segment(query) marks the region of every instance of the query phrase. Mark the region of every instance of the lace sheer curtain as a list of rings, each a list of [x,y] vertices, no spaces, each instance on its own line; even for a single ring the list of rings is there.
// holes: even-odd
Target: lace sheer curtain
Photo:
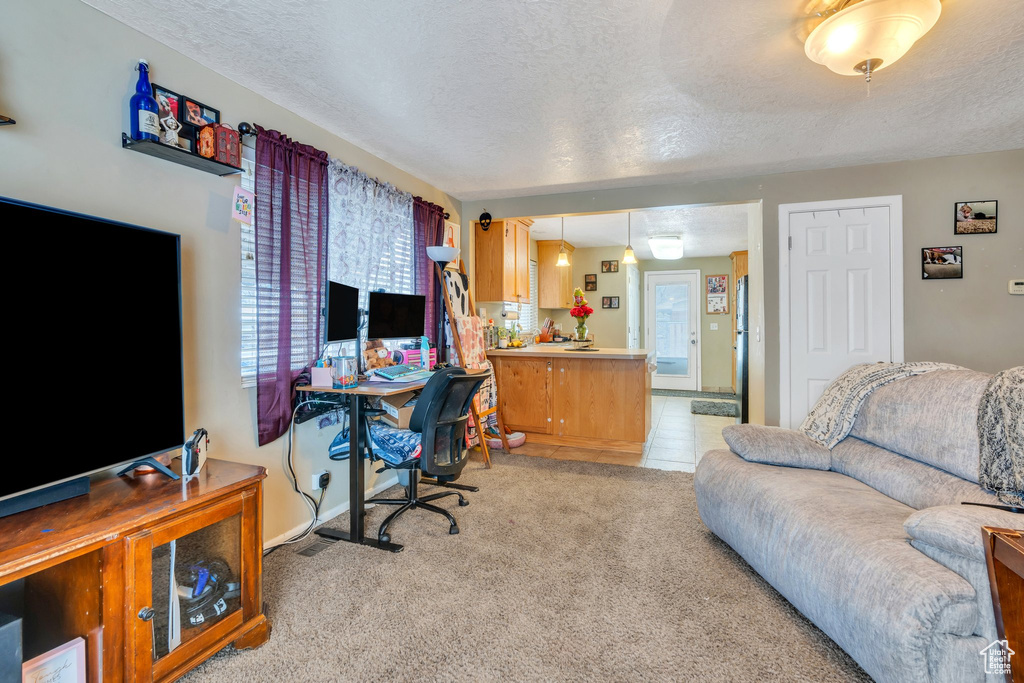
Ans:
[[[328,279],[360,289],[360,307],[365,310],[369,291],[380,289],[393,293],[412,294],[416,292],[416,270],[414,254],[413,197],[390,184],[382,183],[353,167],[332,159],[328,165]]]

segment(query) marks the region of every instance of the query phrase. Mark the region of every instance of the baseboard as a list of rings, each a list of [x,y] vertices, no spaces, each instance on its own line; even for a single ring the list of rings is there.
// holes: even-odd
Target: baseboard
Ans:
[[[303,522],[288,531],[272,539],[264,541],[264,550],[277,546],[303,532],[308,526],[309,522]],[[383,476],[366,494],[367,499],[372,497],[397,484],[397,473],[392,472]],[[334,518],[350,510],[350,501],[346,501],[326,511],[322,511],[316,522],[316,526],[320,526]]]

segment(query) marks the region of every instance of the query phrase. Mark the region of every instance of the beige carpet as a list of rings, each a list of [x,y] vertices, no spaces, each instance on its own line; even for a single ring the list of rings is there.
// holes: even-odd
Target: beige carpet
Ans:
[[[481,485],[468,508],[449,503],[459,522],[462,534],[448,536],[446,520],[426,511],[410,511],[393,526],[392,539],[407,546],[399,555],[338,542],[312,558],[300,556],[290,547],[274,551],[265,562],[265,596],[273,626],[272,640],[258,650],[235,652],[229,648],[189,675],[187,681],[292,681],[567,680],[832,681],[869,680],[851,659],[753,572],[736,554],[707,531],[697,516],[691,474],[497,453],[490,472],[471,462],[460,481]],[[371,529],[386,511],[370,510]]]

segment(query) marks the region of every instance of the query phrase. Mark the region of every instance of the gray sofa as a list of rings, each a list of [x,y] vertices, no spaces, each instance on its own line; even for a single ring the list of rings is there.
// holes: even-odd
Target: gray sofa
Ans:
[[[709,529],[727,543],[788,600],[836,642],[877,681],[984,681],[982,649],[997,639],[980,526],[1024,528],[1024,516],[990,508],[959,505],[963,501],[998,504],[996,497],[978,486],[979,449],[976,423],[978,402],[991,375],[961,370],[934,372],[894,382],[875,390],[864,402],[849,436],[830,451],[795,431],[745,425],[725,428],[724,436],[732,449],[705,453],[696,470],[695,485],[699,514]]]

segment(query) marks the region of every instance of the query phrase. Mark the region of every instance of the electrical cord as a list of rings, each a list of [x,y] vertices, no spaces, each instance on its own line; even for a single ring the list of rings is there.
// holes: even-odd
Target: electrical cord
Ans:
[[[288,433],[288,445],[286,457],[286,465],[292,485],[294,491],[303,497],[303,501],[309,509],[311,514],[311,521],[305,530],[293,537],[264,551],[263,555],[266,556],[275,550],[285,545],[297,543],[307,538],[315,527],[319,518],[320,509],[326,493],[326,487],[322,489],[318,500],[303,491],[299,487],[293,461],[294,419],[299,409],[306,405],[317,403],[334,405],[334,402],[320,399],[310,399],[298,403],[293,410],[292,419],[289,424]]]

